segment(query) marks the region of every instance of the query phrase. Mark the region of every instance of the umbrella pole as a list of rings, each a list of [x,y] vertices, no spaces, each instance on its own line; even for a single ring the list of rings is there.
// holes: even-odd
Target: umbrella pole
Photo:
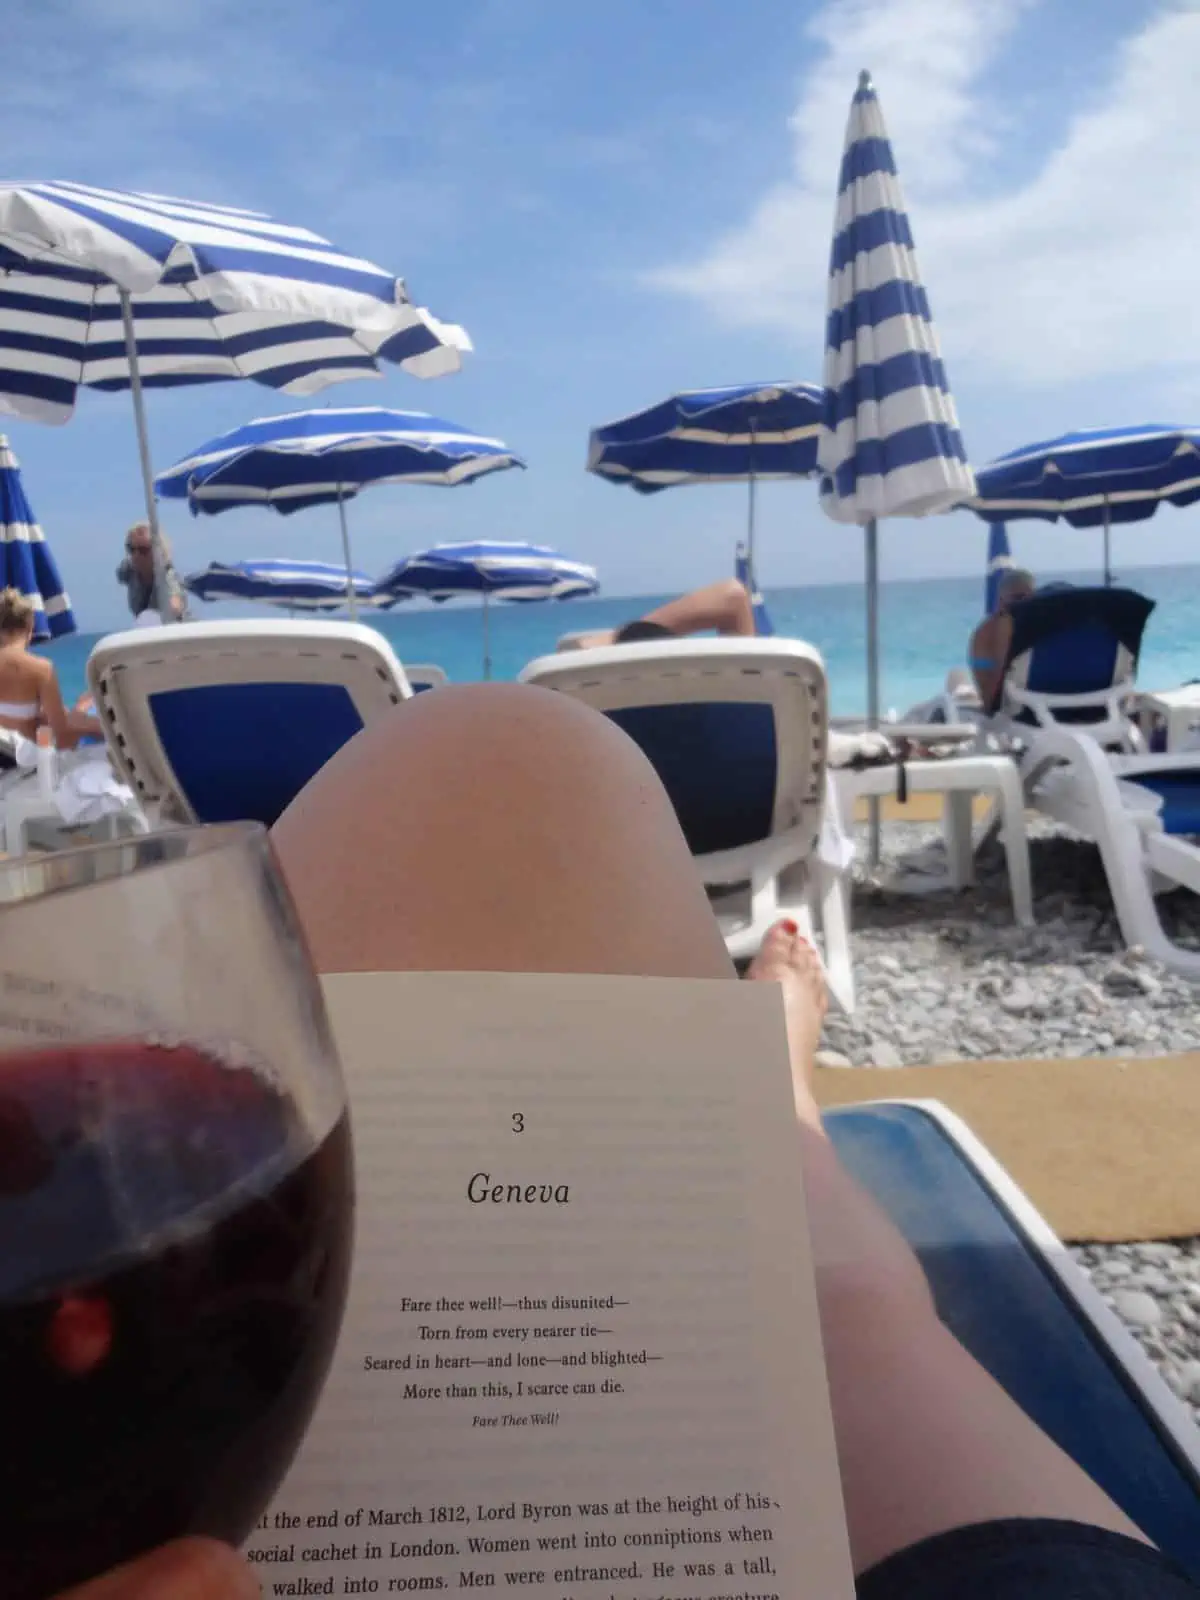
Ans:
[[[1111,562],[1111,529],[1110,506],[1109,498],[1105,495],[1103,501],[1104,572],[1104,583],[1106,587],[1111,586],[1112,581]]]
[[[489,593],[485,588],[482,592],[483,655],[483,675],[485,681],[490,681],[492,673],[492,664],[490,642]]]
[[[876,519],[871,519],[865,526],[866,617],[867,637],[867,724],[870,731],[879,727],[879,685],[878,544]],[[871,797],[868,802],[870,863],[873,868],[879,864],[881,852],[880,804],[877,797]]]
[[[122,288],[119,293],[126,351],[130,372],[130,386],[134,412],[147,519],[151,534],[155,598],[159,596],[165,566],[154,485],[142,386],[138,358],[131,295]]]
[[[755,561],[756,487],[754,468],[754,447],[756,440],[753,419],[750,425],[750,449],[748,465],[748,510],[747,543],[748,569],[750,580],[750,589],[753,594],[756,576]]]
[[[346,570],[346,583],[347,601],[351,620],[357,621],[358,613],[347,521],[341,485],[339,483],[337,501],[339,514],[341,537]]]

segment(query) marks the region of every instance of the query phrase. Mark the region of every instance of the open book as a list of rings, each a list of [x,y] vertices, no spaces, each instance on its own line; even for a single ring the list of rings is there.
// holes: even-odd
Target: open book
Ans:
[[[268,1595],[401,1594],[487,1588],[536,1592],[550,1600],[833,1600],[853,1593],[821,1347],[780,994],[772,985],[630,978],[464,974],[365,974],[327,978],[326,995],[349,1086],[358,1176],[358,1225],[350,1301],[328,1384],[292,1472],[247,1547]]]

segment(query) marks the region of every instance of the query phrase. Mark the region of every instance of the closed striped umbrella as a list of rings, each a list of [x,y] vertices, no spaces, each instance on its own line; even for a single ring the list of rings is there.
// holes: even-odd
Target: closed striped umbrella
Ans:
[[[245,377],[291,394],[312,394],[334,382],[378,374],[380,362],[398,364],[423,377],[456,369],[469,341],[462,329],[447,325],[411,301],[402,281],[366,260],[353,257],[310,230],[279,223],[261,214],[179,199],[53,181],[0,184],[0,412],[43,422],[64,422],[71,416],[80,387],[132,390],[147,506],[157,557],[161,550],[141,389]]]
[[[264,559],[231,563],[211,562],[207,568],[183,578],[184,588],[205,602],[234,599],[268,604],[292,611],[335,611],[347,605],[348,575],[344,565],[310,560]],[[352,570],[349,577],[358,605],[374,604],[375,588],[373,580],[364,572]]]
[[[444,542],[398,561],[376,584],[376,595],[398,598],[419,594],[438,602],[465,594],[479,594],[482,600],[484,677],[491,677],[489,606],[490,598],[521,602],[567,599],[596,593],[600,585],[595,568],[562,556],[548,547],[515,541]]]
[[[26,497],[17,460],[5,436],[0,436],[0,588],[14,587],[35,607],[34,638],[40,640],[56,638],[76,631],[77,625],[56,564]]]
[[[878,566],[877,518],[923,515],[949,510],[975,494],[975,481],[966,456],[926,294],[920,280],[909,222],[879,102],[869,74],[863,71],[852,102],[840,174],[830,266],[825,351],[825,410],[818,447],[821,507],[836,521],[864,525],[866,543],[868,726],[879,726]],[[872,811],[872,859],[878,860],[878,807]]]

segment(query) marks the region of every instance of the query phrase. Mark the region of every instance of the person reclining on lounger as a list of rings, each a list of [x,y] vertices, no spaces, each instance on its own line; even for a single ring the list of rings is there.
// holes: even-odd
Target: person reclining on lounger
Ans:
[[[431,971],[623,973],[711,981],[737,981],[669,800],[636,747],[610,720],[561,694],[497,684],[448,686],[375,720],[323,767],[277,824],[272,839],[319,972]],[[795,923],[780,921],[768,934],[747,979],[780,986],[793,1072],[798,1155],[803,1161],[825,1352],[850,1540],[860,1600],[928,1600],[981,1595],[997,1600],[1195,1600],[1198,1591],[962,1347],[942,1322],[916,1256],[888,1217],[843,1167],[824,1127],[812,1080],[826,997],[819,960]],[[229,1549],[202,1539],[168,1546],[71,1594],[70,1600],[254,1600],[261,1592],[255,1570]],[[478,787],[460,784],[463,750],[470,750]]]
[[[1001,688],[1004,667],[1012,635],[1011,606],[1031,598],[1036,590],[1036,580],[1026,569],[1014,568],[1003,577],[998,589],[995,612],[980,623],[974,631],[969,644],[968,661],[983,707],[990,711],[994,706]]]
[[[586,649],[615,644],[678,638],[712,630],[722,636],[754,637],[756,631],[751,596],[738,578],[729,578],[679,597],[616,629],[573,635],[559,643],[559,649]]]

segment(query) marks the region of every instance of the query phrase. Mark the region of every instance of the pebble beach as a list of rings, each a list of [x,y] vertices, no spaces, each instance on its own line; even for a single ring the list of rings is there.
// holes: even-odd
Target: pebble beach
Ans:
[[[866,868],[866,829],[859,827],[852,937],[858,1003],[854,1017],[828,1014],[818,1061],[829,1068],[892,1067],[995,1058],[1105,1056],[1135,1057],[1200,1050],[1200,1009],[1194,987],[1122,945],[1097,853],[1045,821],[1029,819],[1036,927],[1027,930],[1014,925],[1002,851],[991,845],[977,857],[978,885],[963,893],[901,894],[878,887]],[[1200,1423],[1200,1237],[1182,1241],[1073,1246],[1073,1255]],[[940,826],[889,822],[883,824],[883,868],[939,863]],[[1160,904],[1176,941],[1200,947],[1200,898],[1178,893]]]

